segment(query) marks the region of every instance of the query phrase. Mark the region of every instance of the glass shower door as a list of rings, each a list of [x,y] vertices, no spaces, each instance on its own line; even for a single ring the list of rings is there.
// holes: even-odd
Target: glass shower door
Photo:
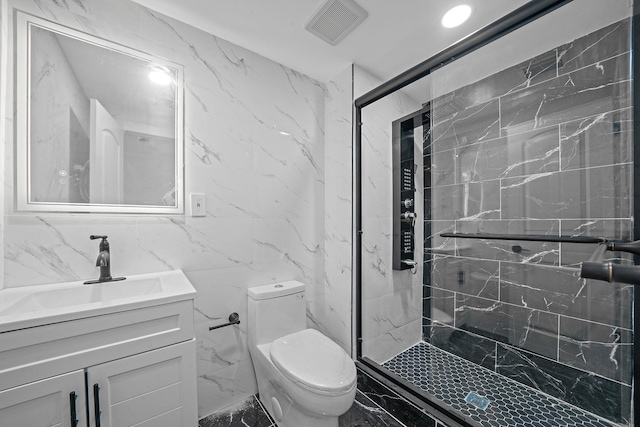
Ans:
[[[633,345],[633,286],[579,278],[579,265],[594,253],[597,244],[544,241],[544,236],[593,237],[622,241],[633,240],[633,128],[631,70],[631,8],[627,2],[586,0],[568,4],[463,57],[432,71],[430,75],[362,109],[362,356],[424,393],[424,397],[470,423],[482,425],[632,425]],[[393,144],[403,137],[413,143],[416,220],[413,259],[421,261],[414,268],[394,270],[394,180]],[[526,239],[495,240],[490,235],[542,236],[539,242]],[[625,254],[606,252],[604,260],[633,264]],[[442,237],[442,233],[464,234],[457,237]]]

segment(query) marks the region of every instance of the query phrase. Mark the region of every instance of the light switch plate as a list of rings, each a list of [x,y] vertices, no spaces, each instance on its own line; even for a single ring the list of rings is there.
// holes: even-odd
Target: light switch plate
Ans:
[[[190,193],[190,216],[195,217],[199,217],[206,216],[206,203],[205,194],[199,193]]]

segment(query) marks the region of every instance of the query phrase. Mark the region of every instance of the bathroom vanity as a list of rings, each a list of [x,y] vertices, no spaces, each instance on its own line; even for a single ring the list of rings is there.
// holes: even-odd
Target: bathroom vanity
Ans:
[[[193,313],[194,289],[180,270],[161,273],[130,276],[125,281],[90,285],[76,282],[0,290],[0,427],[29,426],[111,427],[136,426],[197,426],[195,348]]]

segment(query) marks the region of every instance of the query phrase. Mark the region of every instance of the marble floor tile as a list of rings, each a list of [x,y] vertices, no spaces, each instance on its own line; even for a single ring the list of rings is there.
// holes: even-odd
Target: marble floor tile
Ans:
[[[226,411],[214,414],[204,418],[199,421],[199,427],[276,427],[256,397],[252,398]],[[399,422],[362,393],[357,391],[356,398],[351,408],[339,418],[339,427],[406,427]]]
[[[356,397],[353,405],[346,413],[339,417],[339,427],[380,427],[384,426],[395,427],[401,427],[405,426],[396,420],[361,392],[357,391]]]
[[[270,427],[274,425],[255,396],[238,405],[226,411],[214,414],[204,418],[199,421],[199,427]]]

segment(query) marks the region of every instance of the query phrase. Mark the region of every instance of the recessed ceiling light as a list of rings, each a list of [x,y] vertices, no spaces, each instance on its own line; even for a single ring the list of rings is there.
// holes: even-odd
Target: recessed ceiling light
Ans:
[[[443,17],[441,22],[444,27],[448,28],[452,28],[460,25],[466,21],[469,17],[471,13],[471,7],[467,5],[459,5],[449,10]]]

